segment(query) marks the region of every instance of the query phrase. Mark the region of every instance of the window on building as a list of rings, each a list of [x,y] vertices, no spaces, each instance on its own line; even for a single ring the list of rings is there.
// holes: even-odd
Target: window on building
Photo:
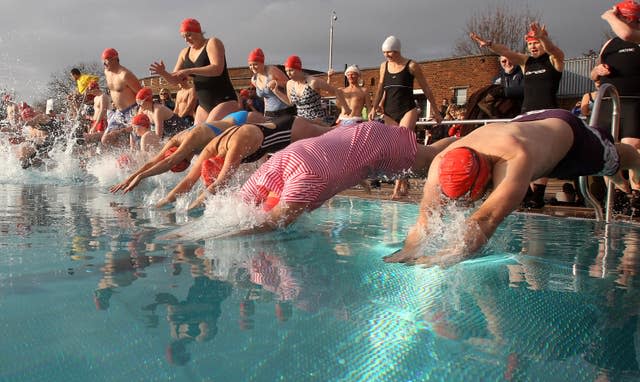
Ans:
[[[467,102],[467,92],[468,88],[466,87],[462,87],[458,88],[454,88],[453,90],[455,102],[458,105],[465,105]]]
[[[373,87],[375,86],[375,78],[371,78],[370,81],[370,86]]]

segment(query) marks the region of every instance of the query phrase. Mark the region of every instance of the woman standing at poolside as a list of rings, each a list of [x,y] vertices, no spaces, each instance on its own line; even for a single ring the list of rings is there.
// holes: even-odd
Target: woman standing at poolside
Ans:
[[[529,54],[512,51],[507,46],[484,39],[474,33],[470,33],[470,38],[477,42],[480,47],[486,47],[492,52],[505,57],[514,64],[522,67],[524,75],[524,95],[522,109],[522,113],[536,110],[558,108],[557,98],[556,98],[564,66],[564,52],[552,42],[544,25],[535,22],[530,24],[530,29],[524,37]],[[525,198],[524,206],[528,208],[541,208],[545,205],[544,196],[548,178],[540,178],[533,182],[530,190]]]
[[[340,104],[342,105],[348,105],[342,92],[325,81],[321,78],[308,76],[303,72],[301,59],[295,55],[288,57],[285,63],[285,69],[286,73],[290,79],[286,84],[286,94],[284,94],[274,81],[270,83],[270,89],[283,101],[290,105],[295,105],[297,110],[297,116],[304,118],[317,123],[326,124],[325,117],[325,111],[322,105],[320,91],[323,90],[335,96]],[[347,113],[351,113],[350,109],[346,106],[344,110]]]
[[[401,56],[401,41],[394,36],[389,36],[383,43],[381,49],[386,60],[380,66],[379,81],[372,105],[372,109],[369,113],[369,120],[373,120],[378,112],[383,114],[385,124],[406,127],[414,132],[418,117],[418,110],[414,99],[413,90],[414,80],[417,81],[425,96],[431,105],[431,114],[438,124],[442,119],[436,108],[436,100],[419,65],[410,59]],[[396,182],[392,199],[408,195],[408,180],[399,178]]]
[[[253,75],[251,79],[251,84],[256,88],[256,96],[264,99],[265,110],[264,115],[271,118],[286,115],[296,115],[296,108],[282,101],[271,89],[272,85],[281,89],[285,89],[288,78],[278,67],[270,65],[268,66],[264,64],[265,59],[263,51],[259,48],[255,48],[248,56],[248,65]]]
[[[620,130],[619,135],[621,142],[629,144],[640,150],[640,46],[640,4],[627,0],[617,4],[605,12],[601,16],[609,25],[615,36],[604,44],[601,50],[597,65],[591,70],[591,80],[614,85],[619,93],[621,106],[620,115]],[[598,126],[610,126],[612,111],[612,101],[604,99],[599,114]],[[640,185],[632,181],[638,177],[630,173],[632,182],[631,206],[634,210],[640,208]]]
[[[237,97],[229,76],[227,68],[224,44],[217,38],[205,38],[202,32],[200,24],[196,19],[188,18],[181,23],[180,33],[185,40],[188,46],[180,52],[173,73],[167,72],[163,61],[153,63],[150,67],[151,73],[159,75],[172,84],[176,84],[185,80],[192,75],[199,103],[195,116],[195,122],[199,123],[207,120],[211,121],[218,120],[230,113],[238,110]]]

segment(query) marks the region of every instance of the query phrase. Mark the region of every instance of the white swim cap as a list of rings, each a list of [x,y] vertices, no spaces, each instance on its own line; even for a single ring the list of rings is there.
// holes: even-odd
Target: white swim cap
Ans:
[[[401,43],[399,39],[397,37],[393,36],[388,36],[382,45],[382,51],[385,52],[392,51],[396,51],[400,52],[401,48]]]
[[[361,73],[361,72],[357,65],[351,65],[344,71],[345,76],[349,73],[353,72],[358,74],[359,76]]]

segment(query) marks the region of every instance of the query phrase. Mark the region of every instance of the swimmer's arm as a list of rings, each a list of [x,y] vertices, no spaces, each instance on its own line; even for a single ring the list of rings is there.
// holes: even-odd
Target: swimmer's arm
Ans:
[[[281,201],[270,211],[265,221],[260,224],[248,229],[242,230],[227,236],[239,236],[243,235],[268,232],[289,226],[292,223],[307,209],[309,203],[285,202]]]
[[[269,74],[274,81],[276,81],[277,86],[282,88],[286,87],[286,84],[288,80],[288,78],[284,72],[277,67],[272,65],[271,65],[268,70]]]
[[[190,168],[187,174],[169,193],[166,197],[160,200],[155,206],[159,208],[175,201],[177,197],[190,191],[194,185],[198,182],[201,172],[202,163],[213,155],[211,153],[212,148],[210,144],[208,144],[198,157],[195,163]],[[172,158],[170,157],[166,159]]]
[[[124,135],[130,134],[132,130],[131,126],[127,126],[127,127],[110,131],[111,132],[105,132],[102,137],[101,141],[103,145],[112,145],[117,143],[120,138]]]
[[[153,120],[155,127],[155,132],[157,136],[161,138],[163,137],[164,127],[164,121],[162,117],[161,108],[157,107],[153,114]]]
[[[547,33],[544,25],[539,27],[540,31],[537,35],[545,51],[549,54],[551,63],[557,71],[562,72],[564,67],[564,60],[565,56],[563,51],[556,45],[552,42]]]
[[[352,111],[347,102],[343,92],[339,89],[331,85],[324,80],[319,78],[314,78],[312,81],[313,84],[312,87],[317,90],[323,90],[327,92],[336,96],[336,100],[337,104],[341,105],[342,109],[346,115],[350,115]]]
[[[293,86],[293,80],[288,80],[285,87],[285,91],[284,93],[278,85],[277,87],[277,82],[273,83],[270,83],[270,88],[275,95],[283,102],[291,106],[292,104],[291,99],[290,101],[289,95],[291,90],[291,86]]]
[[[429,231],[429,223],[430,217],[441,213],[441,197],[438,184],[433,180],[437,178],[437,174],[430,174],[425,183],[423,194],[419,209],[419,215],[416,224],[409,230],[402,249],[383,259],[386,262],[391,262],[412,263],[423,256],[421,249]]]
[[[140,83],[140,82],[132,72],[128,71],[127,71],[124,76],[124,80],[126,84],[132,91],[135,95],[142,87]]]
[[[197,198],[189,207],[189,209],[197,208],[198,206],[202,205],[209,194],[214,194],[227,185],[228,181],[241,164],[243,158],[258,150],[260,144],[255,141],[252,145],[248,136],[245,140],[245,138],[238,136],[241,139],[235,139],[231,146],[224,156],[224,163],[215,181],[204,191]],[[214,154],[207,156],[207,158],[211,158]],[[244,134],[244,130],[237,134]]]
[[[492,52],[505,57],[515,65],[523,66],[528,58],[529,57],[525,54],[513,51],[505,45],[489,40],[484,39],[475,33],[470,33],[470,38],[476,42],[480,47],[484,47],[488,49]]]
[[[95,117],[90,130],[89,133],[93,133],[97,132],[97,126],[105,119],[107,110],[107,106],[104,100],[96,100],[98,101],[94,102],[95,114],[94,112]]]
[[[369,110],[368,120],[373,120],[378,112],[381,110],[380,104],[382,100],[383,90],[383,80],[385,72],[385,63],[381,63],[379,71],[379,76],[380,80],[378,83],[374,96],[372,106]]]
[[[417,260],[416,264],[423,264],[427,267],[437,265],[445,267],[474,257],[479,249],[486,244],[497,228],[511,212],[517,209],[524,197],[530,181],[530,177],[514,175],[500,182],[479,209],[467,219],[465,232],[462,242],[452,247],[443,249],[437,256],[423,257]],[[515,172],[508,171],[513,174],[519,174]]]
[[[640,43],[640,30],[631,27],[626,23],[620,19],[617,15],[616,7],[614,6],[602,14],[601,17],[603,19],[609,24],[613,32],[620,38],[626,41],[636,43]]]

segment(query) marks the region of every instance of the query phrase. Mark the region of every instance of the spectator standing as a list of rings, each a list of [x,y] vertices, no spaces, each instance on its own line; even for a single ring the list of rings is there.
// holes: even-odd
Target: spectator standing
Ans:
[[[270,88],[276,87],[283,91],[286,87],[288,79],[285,73],[280,70],[277,66],[269,65],[265,65],[265,57],[263,52],[260,48],[256,48],[249,53],[248,58],[248,65],[253,75],[251,79],[251,83],[255,88],[256,96],[263,99],[264,107],[264,115],[271,118],[286,115],[296,115],[296,108],[282,101]]]
[[[639,26],[640,12],[640,5],[636,2],[627,0],[620,3],[603,13],[601,17],[607,22],[616,36],[605,43],[601,50],[598,64],[591,70],[591,79],[614,85],[618,91],[621,103],[619,135],[623,143],[629,144],[637,149],[640,149],[640,46],[640,30]],[[632,180],[637,179],[637,174],[630,172],[630,177],[634,191],[630,194],[632,208],[640,209],[640,185]],[[604,101],[602,106],[598,123],[601,126],[610,126],[612,106],[610,101]]]
[[[535,22],[530,24],[530,29],[525,38],[529,54],[514,52],[504,45],[484,39],[472,32],[469,36],[482,47],[487,47],[490,51],[505,57],[514,64],[522,66],[524,77],[524,89],[522,113],[535,110],[557,108],[557,94],[564,67],[564,52],[552,42],[544,25]],[[546,190],[547,178],[541,178],[534,181],[530,190],[525,199],[524,206],[528,208],[542,208],[545,202],[544,195]]]
[[[512,63],[505,55],[498,58],[501,68],[500,73],[493,80],[493,85],[501,85],[491,89],[485,97],[478,102],[478,107],[491,118],[511,118],[516,116],[516,113],[508,115],[508,110],[517,110],[518,112],[522,109],[522,105],[524,94],[524,76],[521,67]],[[503,102],[508,100],[509,104]]]
[[[131,118],[137,113],[136,94],[141,88],[140,82],[136,76],[128,69],[120,64],[119,54],[114,48],[108,48],[103,51],[102,56],[105,78],[115,110],[108,119],[106,128],[101,140],[102,144],[106,146],[126,146],[126,139],[130,132],[130,125]]]
[[[146,114],[142,113],[134,116],[131,123],[132,125],[132,132],[138,137],[139,145],[135,148],[144,153],[150,154],[154,154],[162,147],[160,137],[151,130],[151,124],[150,120]]]
[[[181,22],[180,32],[188,46],[181,51],[172,73],[167,72],[163,61],[151,63],[150,71],[161,76],[169,83],[176,84],[185,80],[189,77],[193,77],[194,86],[198,99],[198,105],[195,115],[195,123],[219,120],[230,113],[238,110],[237,97],[228,73],[224,43],[216,37],[204,38],[200,23],[196,19],[188,18]]]
[[[107,126],[107,112],[111,101],[110,97],[101,90],[97,81],[95,81],[90,83],[86,90],[88,95],[93,96],[93,114],[88,132],[84,134],[83,138],[86,143],[92,143],[99,142]]]
[[[178,84],[179,88],[176,94],[174,113],[183,119],[184,119],[187,124],[192,125],[194,124],[194,116],[198,104],[196,92],[191,79],[186,79],[188,80],[182,81]]]
[[[286,93],[283,93],[277,86],[276,82],[270,82],[270,89],[284,102],[290,105],[295,105],[298,116],[317,123],[326,125],[325,118],[325,110],[323,106],[320,91],[325,91],[332,95],[336,96],[337,102],[347,105],[347,103],[342,92],[328,83],[323,79],[317,77],[307,76],[302,69],[302,63],[300,57],[292,55],[287,58],[285,65],[285,71],[289,78],[286,85]],[[351,112],[350,108],[346,105],[344,111]]]
[[[155,133],[160,139],[171,137],[188,128],[190,124],[178,116],[170,109],[161,103],[155,103],[153,99],[153,94],[151,89],[147,87],[143,87],[136,95],[136,101],[139,106],[139,112],[147,115],[147,116],[154,125]]]
[[[159,102],[168,108],[172,110],[176,109],[175,108],[175,103],[173,99],[172,98],[171,92],[166,88],[161,88],[159,92]]]
[[[418,111],[414,101],[413,88],[414,80],[417,81],[425,96],[431,105],[431,114],[436,122],[441,122],[442,118],[435,108],[436,100],[419,65],[412,60],[401,56],[401,41],[396,36],[388,36],[383,43],[381,49],[386,60],[380,66],[378,86],[374,96],[373,107],[369,114],[369,119],[373,120],[378,113],[382,113],[385,123],[389,125],[398,125],[414,131],[418,118]],[[396,183],[393,194],[392,199],[408,195],[408,179],[398,179]]]
[[[598,79],[594,81],[595,90],[585,93],[579,103],[580,107],[580,114],[588,119],[590,117],[594,102],[602,82]]]
[[[348,82],[347,86],[339,89],[343,93],[351,112],[347,114],[342,108],[340,104],[336,105],[341,107],[341,112],[335,124],[356,124],[362,122],[365,117],[363,113],[364,110],[371,110],[371,101],[367,89],[360,85],[361,72],[357,65],[351,65],[344,71]]]

